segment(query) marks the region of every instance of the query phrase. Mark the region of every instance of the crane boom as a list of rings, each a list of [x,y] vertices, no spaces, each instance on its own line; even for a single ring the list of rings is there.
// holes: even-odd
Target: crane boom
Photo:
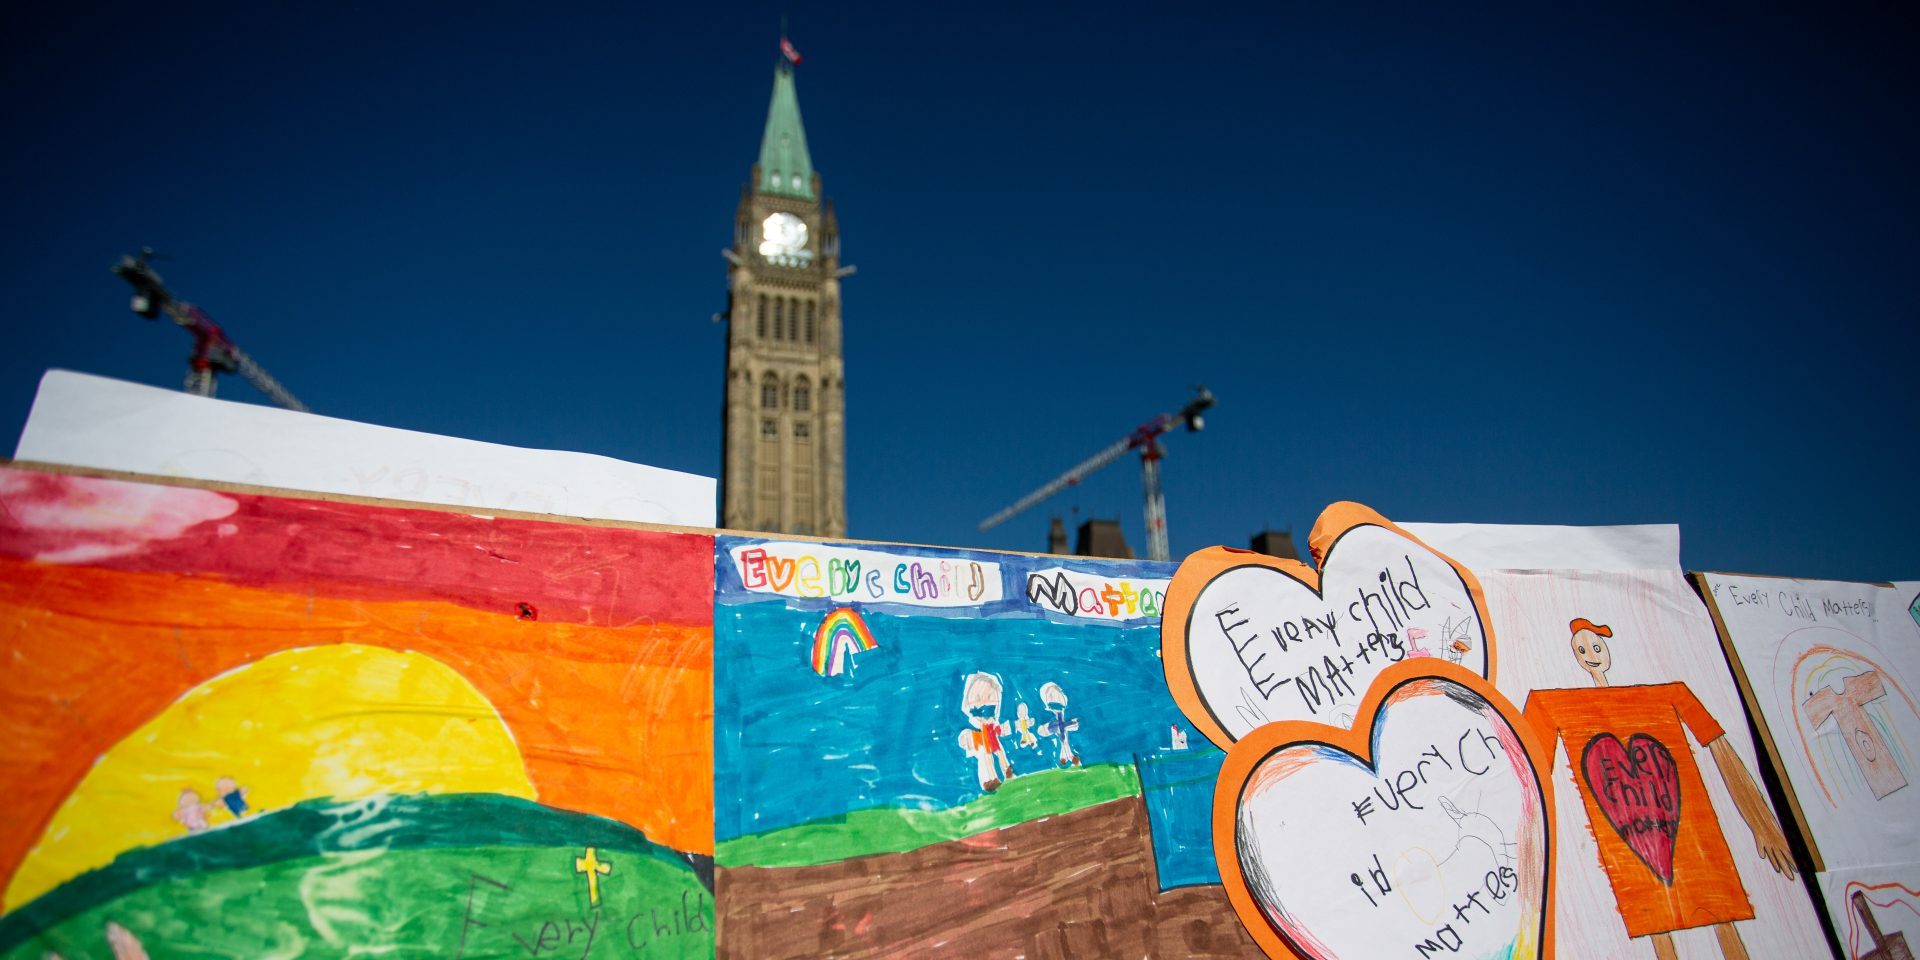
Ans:
[[[1131,438],[1125,438],[1114,443],[1080,463],[1065,473],[978,524],[979,531],[988,530],[1014,517],[1065,488],[1078,483],[1081,479],[1120,458],[1133,448]]]
[[[1177,413],[1164,413],[1136,427],[1131,433],[1109,445],[1056,478],[981,522],[976,529],[986,531],[1014,517],[1136,449],[1141,450],[1149,556],[1153,560],[1170,560],[1170,551],[1165,528],[1165,504],[1159,481],[1159,461],[1164,454],[1158,439],[1183,422],[1191,432],[1203,427],[1202,413],[1216,403],[1213,394],[1202,385],[1193,399]]]
[[[295,411],[307,412],[308,408],[283,385],[236,345],[212,319],[196,306],[178,299],[166,288],[157,272],[148,263],[152,250],[144,248],[139,256],[125,255],[112,270],[135,289],[131,308],[146,319],[156,319],[162,312],[193,336],[195,345],[185,383],[185,392],[210,397],[215,393],[214,375],[218,372],[239,373],[276,404]]]

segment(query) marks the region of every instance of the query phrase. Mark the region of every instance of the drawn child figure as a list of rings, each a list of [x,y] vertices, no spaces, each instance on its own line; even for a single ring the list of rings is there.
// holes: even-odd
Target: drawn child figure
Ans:
[[[1042,725],[1041,736],[1058,737],[1059,745],[1058,765],[1063,767],[1081,765],[1081,757],[1071,746],[1070,733],[1079,728],[1079,720],[1075,718],[1070,720],[1065,715],[1068,699],[1064,690],[1058,683],[1049,681],[1040,688],[1040,698],[1053,719]]]
[[[1037,724],[1031,716],[1028,705],[1022,700],[1017,706],[1017,715],[1014,727],[1018,737],[1018,746],[1023,749],[1032,749],[1038,746],[1038,740],[1035,734]]]
[[[1608,683],[1614,635],[1610,627],[1582,618],[1570,621],[1569,651],[1594,684],[1590,689],[1535,689],[1522,713],[1544,744],[1565,741],[1573,775],[1620,915],[1630,938],[1647,937],[1659,960],[1676,960],[1675,930],[1711,926],[1726,960],[1743,960],[1748,954],[1733,923],[1755,917],[1705,786],[1688,734],[1706,749],[1755,842],[1756,850],[1780,875],[1794,877],[1791,854],[1766,797],[1724,735],[1724,731],[1683,682],[1613,687]]]
[[[211,804],[203,803],[197,791],[191,788],[184,788],[181,792],[172,818],[186,827],[190,834],[202,832],[209,829],[208,815],[213,808]]]
[[[248,792],[246,788],[240,787],[232,777],[221,777],[216,782],[216,792],[221,803],[232,817],[239,819],[247,814],[249,806],[245,798]]]
[[[972,728],[962,731],[959,737],[960,748],[976,760],[978,778],[981,789],[988,792],[996,790],[1004,780],[1015,775],[1000,738],[1011,732],[1010,725],[998,721],[1003,689],[1000,680],[992,674],[977,672],[968,676],[964,682],[962,706]]]
[[[1442,653],[1448,662],[1459,664],[1463,662],[1465,656],[1474,648],[1469,631],[1471,620],[1464,618],[1457,623],[1449,619],[1443,623],[1442,634]]]

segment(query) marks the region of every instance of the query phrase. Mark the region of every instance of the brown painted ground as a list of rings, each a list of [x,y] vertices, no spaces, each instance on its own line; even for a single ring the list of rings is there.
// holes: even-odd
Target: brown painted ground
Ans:
[[[1135,797],[899,854],[874,855],[829,865],[781,868],[723,868],[718,871],[718,957],[727,960],[802,957],[881,957],[1052,958],[1260,957],[1259,950],[1238,923],[1220,886],[1205,886],[1157,892],[1148,823],[1142,801]]]

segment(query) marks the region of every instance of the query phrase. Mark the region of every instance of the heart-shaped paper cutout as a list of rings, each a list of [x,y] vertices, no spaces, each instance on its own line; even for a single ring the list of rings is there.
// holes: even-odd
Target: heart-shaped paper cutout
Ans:
[[[1300,563],[1222,547],[1198,551],[1183,562],[1168,589],[1162,626],[1162,656],[1170,691],[1190,721],[1222,749],[1266,722],[1302,719],[1348,727],[1371,680],[1392,664],[1418,659],[1458,664],[1482,677],[1493,677],[1493,637],[1479,584],[1470,572],[1362,505],[1338,502],[1323,512],[1311,535],[1316,554],[1323,558],[1320,573]]]
[[[1589,791],[1611,826],[1649,869],[1669,887],[1673,881],[1674,848],[1680,824],[1681,785],[1673,755],[1663,743],[1644,733],[1635,733],[1623,744],[1614,734],[1602,733],[1590,740],[1583,751],[1580,767]]]
[[[1539,746],[1515,719],[1520,714],[1483,679],[1452,664],[1406,663],[1386,670],[1368,693],[1358,725],[1350,731],[1299,721],[1262,726],[1231,748],[1215,794],[1215,850],[1226,891],[1243,923],[1269,956],[1359,960],[1398,956],[1534,957],[1548,954],[1552,804],[1539,779]]]

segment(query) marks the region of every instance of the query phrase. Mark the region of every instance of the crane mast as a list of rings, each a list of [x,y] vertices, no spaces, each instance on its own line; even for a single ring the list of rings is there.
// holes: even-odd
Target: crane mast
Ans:
[[[194,343],[184,387],[187,393],[209,397],[215,396],[215,373],[239,373],[277,405],[305,413],[309,409],[275,378],[235,344],[215,322],[196,306],[178,299],[164,285],[160,276],[150,265],[151,248],[144,248],[139,255],[124,255],[112,271],[135,288],[130,308],[149,321],[164,313],[193,337]]]
[[[1132,432],[1104,448],[1058,477],[984,520],[978,526],[979,531],[986,531],[1012,518],[1115,461],[1131,451],[1138,449],[1141,457],[1149,560],[1171,560],[1167,533],[1165,501],[1160,479],[1160,461],[1165,454],[1159,438],[1184,422],[1190,433],[1203,429],[1203,413],[1216,403],[1213,394],[1202,385],[1195,397],[1176,413],[1164,413],[1136,427]]]

